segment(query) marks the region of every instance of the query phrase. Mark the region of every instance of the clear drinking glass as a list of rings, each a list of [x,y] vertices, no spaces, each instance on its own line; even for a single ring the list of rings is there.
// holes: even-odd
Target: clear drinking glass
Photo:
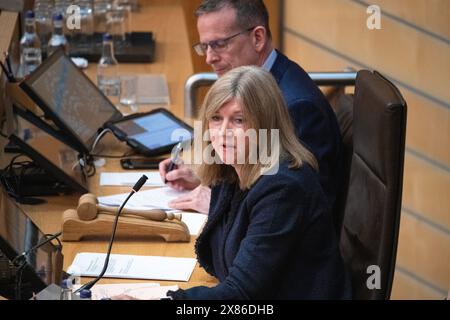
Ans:
[[[123,12],[124,24],[125,32],[127,40],[132,30],[132,9],[133,11],[132,4],[127,0],[116,0],[113,2],[113,6],[114,10],[119,10]]]
[[[107,32],[107,18],[106,16],[108,11],[111,10],[111,4],[109,0],[94,0],[94,32],[103,34]]]
[[[118,10],[112,9],[106,13],[106,20],[107,32],[113,37],[113,41],[115,44],[119,43],[123,43],[126,39],[126,34],[125,15],[123,10]]]

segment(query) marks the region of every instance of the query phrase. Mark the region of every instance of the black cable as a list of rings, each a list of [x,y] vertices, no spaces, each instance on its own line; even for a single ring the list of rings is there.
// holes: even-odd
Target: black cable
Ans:
[[[81,156],[79,156],[77,163],[80,167],[84,176],[87,177],[92,177],[94,174],[95,176],[96,171],[95,167],[92,162],[92,157],[88,155],[84,154]],[[74,166],[72,169],[73,169],[76,167]]]
[[[58,236],[55,238],[54,238],[58,243],[57,250],[61,251],[62,249],[62,243],[60,239],[59,240],[59,236],[63,233],[61,232],[57,233]],[[53,234],[45,234],[44,237],[52,237],[55,235]]]
[[[0,175],[0,179],[2,183],[5,187],[7,192],[11,195],[15,197],[17,196],[15,188],[9,184],[8,177],[12,175],[13,178],[16,179],[15,175],[12,170],[13,170],[13,166],[16,159],[24,155],[20,154],[13,157],[10,162],[3,170],[2,174]]]
[[[16,267],[15,292],[16,300],[20,300],[21,298],[22,277],[26,264],[26,260],[27,256],[35,250],[46,244],[54,239],[58,240],[58,245],[61,250],[62,246],[61,242],[58,238],[63,232],[59,232],[55,234],[45,234],[44,237],[45,239],[40,241],[40,242],[28,250],[17,256],[12,260],[12,264]],[[18,263],[20,260],[20,264]]]
[[[31,248],[21,254],[17,256],[12,260],[12,264],[16,265],[17,261],[24,258],[26,259],[27,256],[35,250],[39,248],[49,242],[57,238],[62,235],[62,232],[59,232],[55,234],[48,234],[44,235],[44,237],[45,239],[40,241],[40,242]],[[61,244],[61,243],[58,238],[59,244],[60,246]]]
[[[80,164],[81,167],[85,176],[87,177],[91,177],[95,175],[96,171],[95,165],[85,156],[83,156],[83,165]]]
[[[12,158],[9,164],[2,170],[2,174],[0,176],[0,183],[4,186],[7,193],[10,197],[14,198],[17,202],[31,205],[43,203],[45,200],[40,199],[31,197],[25,197],[21,195],[20,189],[22,186],[22,179],[25,174],[27,170],[31,170],[38,169],[34,162],[28,160],[17,162],[15,161],[20,157],[25,155],[19,154]],[[16,174],[15,169],[20,170],[19,174]]]
[[[90,155],[93,157],[110,158],[116,158],[120,159],[129,156],[129,153],[125,153],[122,155],[110,155],[94,154],[93,152],[96,147],[100,141],[103,137],[105,135],[109,132],[109,133],[113,134],[113,132],[109,129],[103,129],[97,136],[97,137],[93,143],[90,151]],[[131,151],[131,154],[133,154],[133,151]]]
[[[96,168],[93,164],[93,166],[90,166],[90,170],[88,172],[87,170],[86,176],[89,177],[95,176],[96,172]]]
[[[8,166],[9,167],[10,167],[14,164],[16,159],[22,156],[24,156],[24,154],[19,154],[15,156],[11,159],[11,160]]]

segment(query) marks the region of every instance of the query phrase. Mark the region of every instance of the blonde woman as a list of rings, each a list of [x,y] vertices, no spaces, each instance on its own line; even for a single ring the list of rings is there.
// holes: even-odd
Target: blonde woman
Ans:
[[[200,286],[168,293],[173,299],[345,299],[351,297],[350,284],[341,259],[330,213],[324,193],[320,185],[316,161],[313,155],[298,142],[282,95],[272,75],[260,68],[247,66],[234,69],[228,72],[213,85],[204,101],[202,114],[203,130],[208,132],[209,139],[204,144],[204,150],[210,149],[211,158],[200,166],[197,173],[203,185],[211,186],[211,200],[208,220],[196,243],[196,253],[201,266],[221,282],[213,288]],[[269,136],[265,145],[244,133],[250,129],[257,132],[258,138],[266,129]],[[279,155],[263,163],[260,158],[261,151]],[[278,145],[269,138],[274,129],[279,135]],[[249,158],[256,158],[256,163],[250,163]]]

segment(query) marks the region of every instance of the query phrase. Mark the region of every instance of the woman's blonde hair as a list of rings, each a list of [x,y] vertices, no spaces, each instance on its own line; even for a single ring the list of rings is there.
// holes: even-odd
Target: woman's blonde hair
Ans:
[[[233,69],[217,80],[206,95],[201,113],[203,136],[209,127],[208,123],[212,116],[223,106],[228,102],[235,101],[241,106],[246,127],[255,129],[257,133],[261,129],[266,129],[269,137],[273,129],[278,129],[279,139],[279,157],[273,160],[278,163],[281,159],[288,159],[291,168],[299,168],[305,162],[318,171],[318,166],[315,158],[298,140],[282,94],[273,76],[268,72],[258,67],[252,66],[244,66]],[[208,164],[204,162],[196,169],[198,175],[204,185],[214,185],[221,182],[235,182],[239,181],[241,189],[248,189],[254,184],[264,171],[264,165],[259,161],[255,164],[246,163],[242,166],[240,182],[233,167],[218,163]],[[259,150],[264,149],[269,155],[273,152],[269,140],[267,145],[258,146]],[[210,147],[211,141],[203,141],[203,150]],[[273,167],[276,163],[271,163],[268,167]]]

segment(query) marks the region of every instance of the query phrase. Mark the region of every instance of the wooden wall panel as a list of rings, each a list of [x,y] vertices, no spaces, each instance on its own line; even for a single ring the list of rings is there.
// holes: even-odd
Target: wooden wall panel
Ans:
[[[413,25],[435,34],[444,38],[450,39],[450,31],[448,17],[445,13],[450,11],[450,1],[446,0],[394,0],[372,0],[370,1],[360,1],[369,4],[375,4],[380,6],[381,11],[400,19],[402,19]]]
[[[283,41],[284,45],[283,50],[286,55],[291,59],[298,62],[306,71],[344,71],[345,68],[352,68],[357,70],[361,67],[348,60],[341,58],[326,51],[296,36],[290,32],[284,32],[283,37]]]
[[[450,109],[445,108],[426,98],[401,86],[398,86],[408,104],[407,145],[411,148],[420,152],[429,158],[450,170]]]
[[[407,152],[405,158],[403,192],[403,206],[420,215],[434,223],[439,224],[450,233],[450,199],[449,195],[450,185],[450,174],[433,166],[429,163]],[[449,265],[449,276],[450,274],[450,263]]]
[[[450,91],[445,84],[450,82],[450,47],[444,43],[390,19],[382,19],[382,30],[369,30],[366,26],[367,15],[364,7],[355,2],[346,0],[286,0],[285,21],[286,28],[307,36],[318,42],[323,43],[347,56],[351,57],[365,65],[369,65],[390,77],[396,79],[402,79],[409,85],[449,104],[450,98]]]
[[[280,8],[281,1],[279,0],[265,0],[264,2],[266,6],[269,13],[269,26],[271,30],[272,34],[272,39],[273,43],[276,48],[280,48],[280,44],[281,44],[280,40],[281,30],[280,26],[281,12],[281,6]]]
[[[419,152],[449,168],[450,168],[450,125],[450,110],[420,95],[397,83],[398,87],[408,104],[407,139],[407,143],[408,147]],[[288,31],[283,34],[284,48],[284,52],[292,59],[299,62],[304,69],[308,71],[343,71],[349,67],[357,70],[365,67],[354,62],[343,58],[325,49],[318,47],[303,39],[298,37]]]
[[[184,12],[188,34],[189,41],[192,45],[198,42],[199,40],[196,24],[197,19],[194,15],[195,10],[200,4],[203,0],[183,0],[182,4]],[[194,69],[194,73],[205,72],[210,72],[211,68],[205,63],[205,58],[197,55],[193,49],[191,51],[191,55]]]
[[[425,286],[419,281],[405,273],[398,270],[396,270],[394,280],[391,296],[391,300],[402,300],[408,296],[413,296],[417,299],[422,300],[443,300],[444,296],[441,291],[435,290],[429,287]]]
[[[413,216],[406,211],[402,211],[401,222],[400,227],[401,237],[398,244],[397,263],[397,267],[400,267],[417,276],[427,282],[432,286],[439,289],[444,295],[450,287],[450,274],[448,262],[450,259],[450,235],[434,228]]]

